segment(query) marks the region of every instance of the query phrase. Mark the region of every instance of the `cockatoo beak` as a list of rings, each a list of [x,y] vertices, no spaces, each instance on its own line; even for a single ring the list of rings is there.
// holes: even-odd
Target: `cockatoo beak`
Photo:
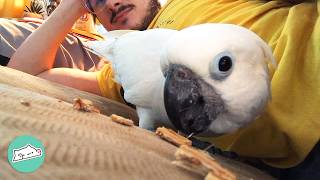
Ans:
[[[220,96],[215,92],[214,88],[207,83],[194,73],[188,68],[182,65],[172,64],[168,67],[168,71],[164,73],[165,75],[164,100],[165,108],[168,116],[170,120],[176,128],[186,134],[194,133],[197,134],[206,131],[210,124],[214,121],[218,114],[224,110],[224,105],[223,101]]]

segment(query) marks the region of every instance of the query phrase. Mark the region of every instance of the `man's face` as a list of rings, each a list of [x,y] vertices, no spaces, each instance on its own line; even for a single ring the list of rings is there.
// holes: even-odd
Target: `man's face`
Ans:
[[[160,6],[157,0],[107,0],[107,6],[101,11],[96,14],[99,20],[104,26],[107,30],[128,29],[138,30],[142,30],[146,29],[158,11]]]

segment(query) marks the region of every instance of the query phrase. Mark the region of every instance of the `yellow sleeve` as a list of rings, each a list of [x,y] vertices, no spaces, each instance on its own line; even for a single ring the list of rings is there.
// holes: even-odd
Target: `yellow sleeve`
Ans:
[[[114,77],[113,70],[112,72],[111,64],[106,64],[101,70],[97,72],[97,79],[100,90],[102,95],[107,98],[114,100],[121,103],[125,103],[123,99],[120,91],[121,89],[121,85],[116,82],[115,83]]]

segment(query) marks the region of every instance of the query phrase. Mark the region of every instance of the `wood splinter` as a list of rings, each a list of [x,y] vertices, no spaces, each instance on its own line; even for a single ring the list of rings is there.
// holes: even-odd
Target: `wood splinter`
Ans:
[[[114,114],[113,113],[110,117],[112,121],[113,121],[120,124],[128,126],[134,126],[134,122],[131,120]]]
[[[207,152],[193,148],[189,146],[182,145],[175,153],[176,161],[173,162],[174,164],[187,169],[190,170],[198,172],[200,174],[206,174],[208,175],[204,178],[207,180],[236,180],[236,175],[227,169],[221,166],[214,158],[210,156]]]
[[[160,136],[161,138],[166,140],[171,143],[178,146],[185,145],[190,146],[192,145],[192,141],[188,139],[183,136],[180,135],[174,131],[170,129],[168,129],[164,127],[158,127],[156,131],[156,135]]]
[[[94,106],[93,105],[92,101],[86,99],[76,98],[74,99],[73,100],[73,108],[80,111],[87,112],[91,112],[100,113],[100,110]]]

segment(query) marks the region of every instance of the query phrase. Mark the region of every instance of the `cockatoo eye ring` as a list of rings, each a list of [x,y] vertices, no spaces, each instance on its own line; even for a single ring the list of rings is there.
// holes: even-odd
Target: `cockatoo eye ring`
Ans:
[[[221,80],[227,77],[231,72],[233,68],[234,60],[233,56],[230,52],[226,51],[224,51],[215,56],[213,60],[210,65],[210,73],[212,77],[212,78],[216,79]]]

